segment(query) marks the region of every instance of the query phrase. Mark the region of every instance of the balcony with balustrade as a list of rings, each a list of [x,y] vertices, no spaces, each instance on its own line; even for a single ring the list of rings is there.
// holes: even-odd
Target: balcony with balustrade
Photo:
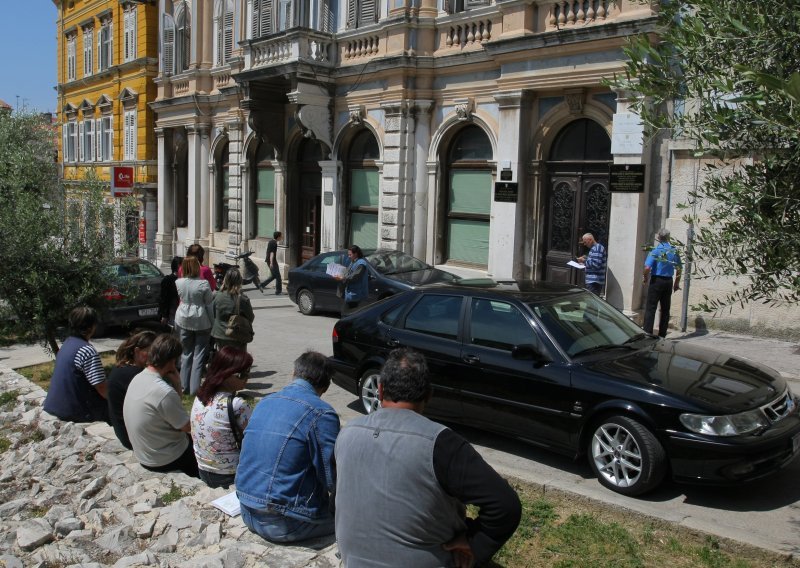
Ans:
[[[253,40],[247,42],[244,48],[245,70],[254,70],[274,66],[305,62],[319,67],[330,68],[334,65],[335,51],[334,41],[331,35],[306,29],[294,29],[279,34]]]

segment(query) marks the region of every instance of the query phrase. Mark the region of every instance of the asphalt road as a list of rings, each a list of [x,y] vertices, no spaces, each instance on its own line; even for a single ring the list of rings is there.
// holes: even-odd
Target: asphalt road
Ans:
[[[667,482],[656,491],[642,498],[627,498],[605,489],[594,478],[586,460],[577,462],[527,445],[472,429],[454,426],[456,430],[474,444],[488,462],[504,475],[516,477],[522,480],[569,491],[689,527],[779,552],[800,555],[800,459],[795,460],[788,468],[771,477],[742,486],[725,488],[683,485]],[[292,379],[292,364],[295,358],[309,348],[327,355],[332,354],[331,331],[337,319],[335,315],[302,316],[286,295],[276,297],[270,288],[264,296],[248,287],[247,292],[252,301],[256,318],[254,323],[255,339],[249,348],[256,361],[248,388],[261,393],[278,390]],[[333,384],[324,397],[339,413],[343,423],[363,413],[354,396]]]

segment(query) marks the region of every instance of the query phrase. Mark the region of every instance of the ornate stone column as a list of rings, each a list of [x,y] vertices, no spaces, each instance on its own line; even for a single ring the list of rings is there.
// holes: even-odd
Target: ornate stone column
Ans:
[[[645,255],[641,248],[643,243],[652,241],[646,233],[646,226],[648,199],[650,188],[650,172],[646,171],[645,180],[645,189],[643,193],[612,193],[607,250],[608,258],[608,269],[606,289],[606,299],[614,306],[631,315],[641,307],[643,290],[641,278]],[[616,135],[612,134],[612,150],[615,164],[645,164],[648,170],[651,162],[651,154],[649,146],[645,145],[643,135],[636,144],[620,144],[621,132]],[[617,123],[625,121],[630,127],[631,117],[629,107],[633,94],[619,92],[617,100],[617,108],[614,117],[614,131],[618,129]],[[630,133],[626,134],[625,139],[630,140]]]
[[[412,253],[412,230],[414,185],[413,187],[415,153],[413,136],[415,125],[413,114],[413,101],[401,100],[381,103],[385,116],[384,126],[385,132],[383,166],[380,184],[380,198],[379,215],[380,223],[379,246],[383,248],[392,248]]]
[[[430,127],[431,113],[434,104],[432,100],[416,100],[415,104],[416,114],[414,138],[414,167],[413,190],[413,210],[412,255],[432,264],[434,261],[433,257],[427,257],[428,243],[428,192],[427,167],[426,163],[431,141]]]
[[[516,185],[516,201],[495,202],[495,191],[492,189],[491,217],[489,241],[488,273],[496,279],[516,279],[522,277],[525,225],[524,217],[526,188],[520,156],[523,151],[522,122],[522,107],[527,95],[521,90],[494,95],[499,107],[499,126],[496,161],[498,165],[496,181],[500,181],[503,171],[509,179],[501,180]]]
[[[321,252],[336,250],[339,246],[338,230],[340,225],[341,188],[340,179],[342,168],[342,163],[335,160],[319,161],[321,171],[322,210],[321,215]]]
[[[157,215],[155,241],[155,251],[156,263],[162,267],[168,266],[173,255],[174,205],[174,182],[172,156],[168,156],[168,149],[171,145],[172,132],[162,128],[156,128],[155,132],[157,140],[158,171],[157,192]]]

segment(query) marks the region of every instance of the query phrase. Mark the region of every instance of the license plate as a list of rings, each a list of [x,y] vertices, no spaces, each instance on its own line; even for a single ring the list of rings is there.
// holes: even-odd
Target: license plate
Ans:
[[[158,314],[158,310],[157,306],[152,308],[138,309],[138,315],[141,317],[150,316],[154,316]]]
[[[797,434],[792,437],[792,453],[794,454],[800,451],[800,433]]]

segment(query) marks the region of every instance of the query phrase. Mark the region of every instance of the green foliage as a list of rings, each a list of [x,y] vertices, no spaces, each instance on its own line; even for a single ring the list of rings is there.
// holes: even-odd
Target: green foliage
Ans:
[[[175,485],[174,481],[170,480],[170,490],[162,495],[161,496],[161,500],[164,505],[168,505],[180,499],[185,496],[190,495],[191,493],[183,491],[179,486]]]
[[[12,391],[7,391],[0,394],[0,407],[5,405],[16,400],[20,393],[18,390],[10,390]]]
[[[53,132],[49,124],[32,115],[4,113],[0,115],[0,240],[2,244],[2,264],[6,269],[0,281],[0,299],[6,304],[19,328],[45,341],[56,352],[56,329],[65,322],[69,311],[77,305],[86,304],[100,306],[103,291],[109,287],[109,276],[104,267],[117,255],[127,252],[114,235],[124,234],[124,214],[131,204],[114,203],[107,195],[107,185],[91,173],[68,189],[59,181],[54,156]]]
[[[699,308],[711,311],[729,305],[757,301],[776,303],[800,301],[800,187],[800,49],[800,12],[792,0],[762,0],[754,3],[731,0],[673,0],[661,3],[657,21],[658,42],[646,34],[632,39],[626,50],[629,60],[624,77],[615,77],[612,86],[644,95],[635,102],[633,110],[641,115],[647,132],[652,136],[667,134],[693,142],[696,157],[716,160],[716,165],[707,166],[707,176],[688,197],[684,219],[695,227],[695,238],[688,252],[700,263],[695,278],[734,277],[736,291],[721,298],[706,298]]]
[[[5,437],[0,437],[0,454],[1,454],[7,451],[11,446],[11,440]]]

